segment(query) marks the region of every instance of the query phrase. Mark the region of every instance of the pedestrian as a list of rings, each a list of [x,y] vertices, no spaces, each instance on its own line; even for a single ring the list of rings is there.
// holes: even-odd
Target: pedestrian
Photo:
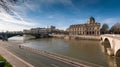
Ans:
[[[19,45],[19,48],[21,48],[21,45]]]

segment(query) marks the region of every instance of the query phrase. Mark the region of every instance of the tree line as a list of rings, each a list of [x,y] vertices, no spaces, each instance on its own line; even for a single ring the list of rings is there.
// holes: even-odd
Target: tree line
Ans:
[[[101,28],[100,31],[101,34],[120,34],[120,23],[118,23],[114,24],[110,29],[108,25],[109,24],[104,23]]]

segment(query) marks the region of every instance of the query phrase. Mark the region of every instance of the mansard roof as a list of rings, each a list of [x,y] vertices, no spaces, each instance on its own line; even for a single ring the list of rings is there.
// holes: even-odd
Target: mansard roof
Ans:
[[[76,24],[74,25],[70,25],[70,27],[75,27],[80,26],[84,26],[86,24]]]
[[[91,24],[96,22],[95,21],[94,16],[93,18],[92,16],[88,19],[87,24]]]

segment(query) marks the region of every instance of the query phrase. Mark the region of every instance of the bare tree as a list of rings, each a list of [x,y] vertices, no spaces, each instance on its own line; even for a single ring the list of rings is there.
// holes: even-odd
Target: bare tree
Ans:
[[[108,33],[109,26],[107,25],[109,24],[104,23],[100,31],[101,31],[101,34],[105,34]]]
[[[117,23],[113,25],[110,30],[110,33],[119,34],[120,34],[120,23]]]

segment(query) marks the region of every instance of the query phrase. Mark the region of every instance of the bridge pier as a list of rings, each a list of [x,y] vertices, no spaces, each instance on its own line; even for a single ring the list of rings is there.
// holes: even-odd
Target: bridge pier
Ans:
[[[106,53],[108,54],[106,55],[113,56],[114,56],[114,51],[111,47],[111,44],[108,39],[104,39],[103,41],[102,37],[100,43],[103,47],[103,51]]]
[[[105,43],[101,40],[100,43],[102,45]]]
[[[114,52],[111,48],[107,48],[107,54],[110,56],[114,56]]]

